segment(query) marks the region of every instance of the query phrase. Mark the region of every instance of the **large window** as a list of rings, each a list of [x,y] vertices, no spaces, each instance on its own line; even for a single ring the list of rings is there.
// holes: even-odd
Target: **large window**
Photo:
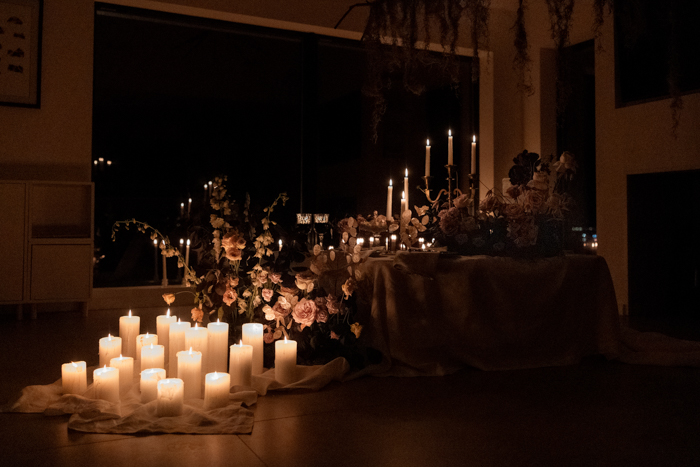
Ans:
[[[398,181],[406,167],[414,174],[412,186],[420,184],[424,169],[425,139],[431,138],[434,154],[446,154],[448,127],[457,133],[455,148],[457,157],[477,127],[473,104],[475,88],[471,83],[453,90],[436,70],[422,70],[429,77],[427,91],[419,97],[403,90],[399,82],[387,93],[388,105],[375,143],[370,125],[373,102],[361,92],[365,78],[365,53],[360,42],[312,34],[271,29],[97,3],[95,21],[93,145],[96,194],[96,287],[146,284],[162,274],[149,239],[132,233],[120,233],[115,244],[109,240],[112,223],[132,217],[152,224],[174,239],[187,236],[187,215],[181,216],[180,205],[192,198],[192,210],[200,210],[204,200],[204,184],[218,175],[228,175],[228,189],[241,201],[248,192],[255,204],[266,205],[280,192],[288,192],[291,202],[277,217],[291,224],[297,211],[330,213],[331,219],[384,209],[388,178]],[[439,174],[445,161],[433,156],[433,174]],[[462,59],[463,76],[470,76],[470,58]],[[178,274],[174,265],[168,276],[172,284]]]

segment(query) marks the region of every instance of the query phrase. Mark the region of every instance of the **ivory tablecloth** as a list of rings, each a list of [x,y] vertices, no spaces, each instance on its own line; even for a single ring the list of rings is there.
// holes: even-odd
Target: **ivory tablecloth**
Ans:
[[[621,353],[621,335],[615,293],[606,261],[602,257],[590,255],[571,255],[538,259],[525,259],[481,256],[469,257],[442,255],[435,253],[399,253],[393,257],[370,258],[364,266],[372,285],[370,314],[365,330],[371,346],[382,352],[395,373],[446,374],[468,366],[489,370],[516,369],[573,364],[589,355],[600,354],[614,359]]]

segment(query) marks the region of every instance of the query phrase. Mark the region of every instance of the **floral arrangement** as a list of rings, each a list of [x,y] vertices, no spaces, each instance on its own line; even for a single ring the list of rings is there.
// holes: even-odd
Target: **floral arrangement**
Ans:
[[[263,324],[267,366],[271,367],[274,360],[274,341],[284,338],[297,340],[300,362],[319,363],[343,355],[356,365],[364,365],[364,352],[357,343],[363,327],[355,318],[357,308],[354,295],[362,275],[359,268],[364,260],[351,228],[344,231],[344,241],[338,250],[324,251],[318,244],[306,256],[308,265],[292,269],[287,254],[296,254],[292,247],[274,251],[271,247],[277,240],[274,230],[278,224],[270,217],[277,207],[286,203],[288,196],[282,193],[260,213],[254,213],[248,196],[242,206],[227,195],[226,177],[215,179],[206,224],[193,226],[191,235],[199,258],[196,268],[186,265],[181,253],[167,237],[149,224],[133,219],[114,223],[112,235],[113,241],[120,226],[128,229],[134,226],[141,232],[150,234],[151,239],[160,241],[162,256],[178,258],[178,267],[183,268],[185,281],[194,297],[194,306],[191,311],[192,322],[221,320],[230,324],[231,341],[238,342],[243,322],[258,322]],[[169,306],[175,301],[175,294],[164,294],[163,298]],[[357,224],[355,219],[345,220],[345,226]]]
[[[563,223],[574,201],[568,193],[569,184],[576,172],[577,165],[573,154],[565,152],[553,163],[553,156],[545,158],[525,150],[513,159],[514,164],[509,171],[511,185],[503,196],[490,189],[474,214],[473,201],[468,194],[460,194],[452,202],[417,208],[419,216],[423,216],[422,223],[440,244],[451,250],[466,254],[515,255],[553,255],[563,252]]]

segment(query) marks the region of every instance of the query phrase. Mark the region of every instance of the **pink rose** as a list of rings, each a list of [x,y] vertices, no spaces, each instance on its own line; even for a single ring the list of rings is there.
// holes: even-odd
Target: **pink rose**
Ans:
[[[230,261],[240,261],[242,258],[241,250],[240,250],[236,248],[226,248],[225,251],[225,257]]]
[[[534,213],[539,213],[544,207],[547,198],[548,192],[536,189],[532,189],[525,192],[524,197],[524,202],[523,202],[525,209],[530,211]]]
[[[316,311],[317,311],[315,302],[304,298],[300,301],[297,304],[294,308],[292,315],[295,322],[299,323],[302,327],[311,326],[314,322],[316,318]]]
[[[203,310],[197,307],[191,310],[191,317],[192,321],[198,322],[201,323],[204,315]]]
[[[301,290],[305,291],[310,293],[314,288],[315,275],[311,271],[307,271],[302,273],[296,274],[295,279],[296,286]]]
[[[224,293],[223,297],[223,301],[227,306],[231,306],[237,299],[237,294],[235,290],[231,289],[229,289]]]
[[[290,314],[291,310],[291,306],[284,297],[279,297],[278,300],[273,307],[273,311],[277,319],[284,319]]]
[[[263,337],[264,341],[264,343],[269,344],[271,344],[273,341],[274,343],[274,337],[272,332],[266,332]]]
[[[326,298],[326,307],[329,313],[331,314],[335,314],[339,312],[340,304],[337,298],[331,294],[329,294]]]
[[[323,308],[317,308],[316,315],[316,321],[320,323],[326,323],[328,319],[329,315],[328,311],[325,307]]]
[[[443,210],[438,213],[438,217],[440,218],[440,227],[443,232],[448,235],[453,235],[458,232],[461,221],[461,215],[459,209],[455,207],[453,207],[447,210]]]
[[[274,292],[272,289],[264,288],[263,287],[261,294],[263,299],[267,302],[268,302],[272,299]]]
[[[455,207],[462,209],[466,209],[470,207],[472,203],[472,201],[469,196],[468,194],[463,194],[454,199],[453,203]]]
[[[269,278],[272,283],[275,284],[280,284],[282,281],[282,277],[281,273],[271,272],[269,274]]]

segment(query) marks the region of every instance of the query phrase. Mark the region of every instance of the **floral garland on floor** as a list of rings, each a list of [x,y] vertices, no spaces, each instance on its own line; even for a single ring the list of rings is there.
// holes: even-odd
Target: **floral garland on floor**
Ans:
[[[355,237],[348,234],[338,250],[324,251],[318,244],[305,257],[304,265],[292,269],[290,256],[295,254],[291,246],[275,251],[270,247],[280,238],[272,231],[278,224],[270,217],[277,207],[285,204],[289,197],[283,193],[259,213],[254,213],[248,196],[243,206],[228,197],[225,177],[215,179],[210,202],[207,225],[194,226],[191,232],[199,259],[195,268],[186,264],[182,254],[165,235],[151,225],[134,219],[116,222],[113,227],[112,240],[120,228],[136,227],[140,232],[149,233],[152,240],[159,241],[162,256],[178,258],[178,267],[184,269],[185,284],[194,298],[194,306],[191,312],[192,321],[199,323],[219,320],[230,323],[230,342],[239,342],[242,323],[257,322],[264,325],[265,363],[268,368],[274,366],[274,341],[285,338],[297,340],[299,362],[303,364],[320,364],[342,355],[355,367],[361,367],[378,357],[360,341],[362,326],[357,319],[357,292],[362,274],[360,268],[366,257],[361,255]],[[175,301],[175,294],[163,294],[164,301],[169,305]]]

